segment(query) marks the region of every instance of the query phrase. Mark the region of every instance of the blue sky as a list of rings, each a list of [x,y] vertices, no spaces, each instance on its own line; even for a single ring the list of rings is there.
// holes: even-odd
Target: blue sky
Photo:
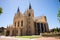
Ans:
[[[50,29],[53,28],[59,27],[60,29],[60,23],[58,22],[57,15],[59,8],[59,4],[60,4],[58,0],[0,0],[0,7],[4,8],[3,9],[3,14],[0,15],[0,27],[3,26],[3,27],[7,27],[7,25],[12,25],[13,24],[13,20],[14,16],[17,11],[18,7],[18,5],[20,10],[23,14],[25,11],[26,10],[29,8],[29,3],[31,3],[32,7],[32,8],[34,11],[34,16],[36,17],[44,15],[47,17],[47,21]]]

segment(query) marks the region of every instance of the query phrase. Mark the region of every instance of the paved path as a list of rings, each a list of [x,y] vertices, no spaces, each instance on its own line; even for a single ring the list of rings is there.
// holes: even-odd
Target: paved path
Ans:
[[[60,40],[60,39],[53,37],[46,37],[36,38],[32,39],[26,38],[18,38],[12,37],[0,36],[0,40]]]
[[[35,38],[34,40],[60,40],[59,38],[51,37],[43,37],[39,38]]]
[[[28,38],[19,38],[11,37],[7,36],[9,37],[4,36],[0,36],[0,40],[32,40]]]

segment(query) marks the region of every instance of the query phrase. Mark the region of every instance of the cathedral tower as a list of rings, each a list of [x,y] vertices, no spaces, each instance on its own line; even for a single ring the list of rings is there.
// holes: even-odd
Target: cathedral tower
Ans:
[[[27,11],[27,15],[26,13],[27,17],[27,35],[33,35],[35,33],[34,28],[34,12],[31,6],[31,4],[29,4],[29,9]]]

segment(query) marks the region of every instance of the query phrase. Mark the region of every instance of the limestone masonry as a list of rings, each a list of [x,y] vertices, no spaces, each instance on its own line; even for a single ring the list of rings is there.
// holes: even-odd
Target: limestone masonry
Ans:
[[[46,16],[42,16],[34,18],[34,11],[31,6],[31,4],[29,4],[29,9],[27,9],[24,13],[23,15],[19,9],[19,6],[17,12],[14,17],[13,22],[14,23],[10,26],[7,26],[6,31],[5,32],[7,36],[17,36],[30,35],[39,35],[41,33],[48,32],[49,30],[47,21]]]

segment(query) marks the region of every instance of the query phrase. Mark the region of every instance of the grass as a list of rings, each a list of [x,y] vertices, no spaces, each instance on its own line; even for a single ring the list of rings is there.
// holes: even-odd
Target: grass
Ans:
[[[37,35],[27,36],[16,36],[16,38],[36,38],[47,37],[55,37],[60,38],[60,33],[42,33],[41,35]]]
[[[16,38],[38,38],[42,36],[40,36],[16,36]]]

